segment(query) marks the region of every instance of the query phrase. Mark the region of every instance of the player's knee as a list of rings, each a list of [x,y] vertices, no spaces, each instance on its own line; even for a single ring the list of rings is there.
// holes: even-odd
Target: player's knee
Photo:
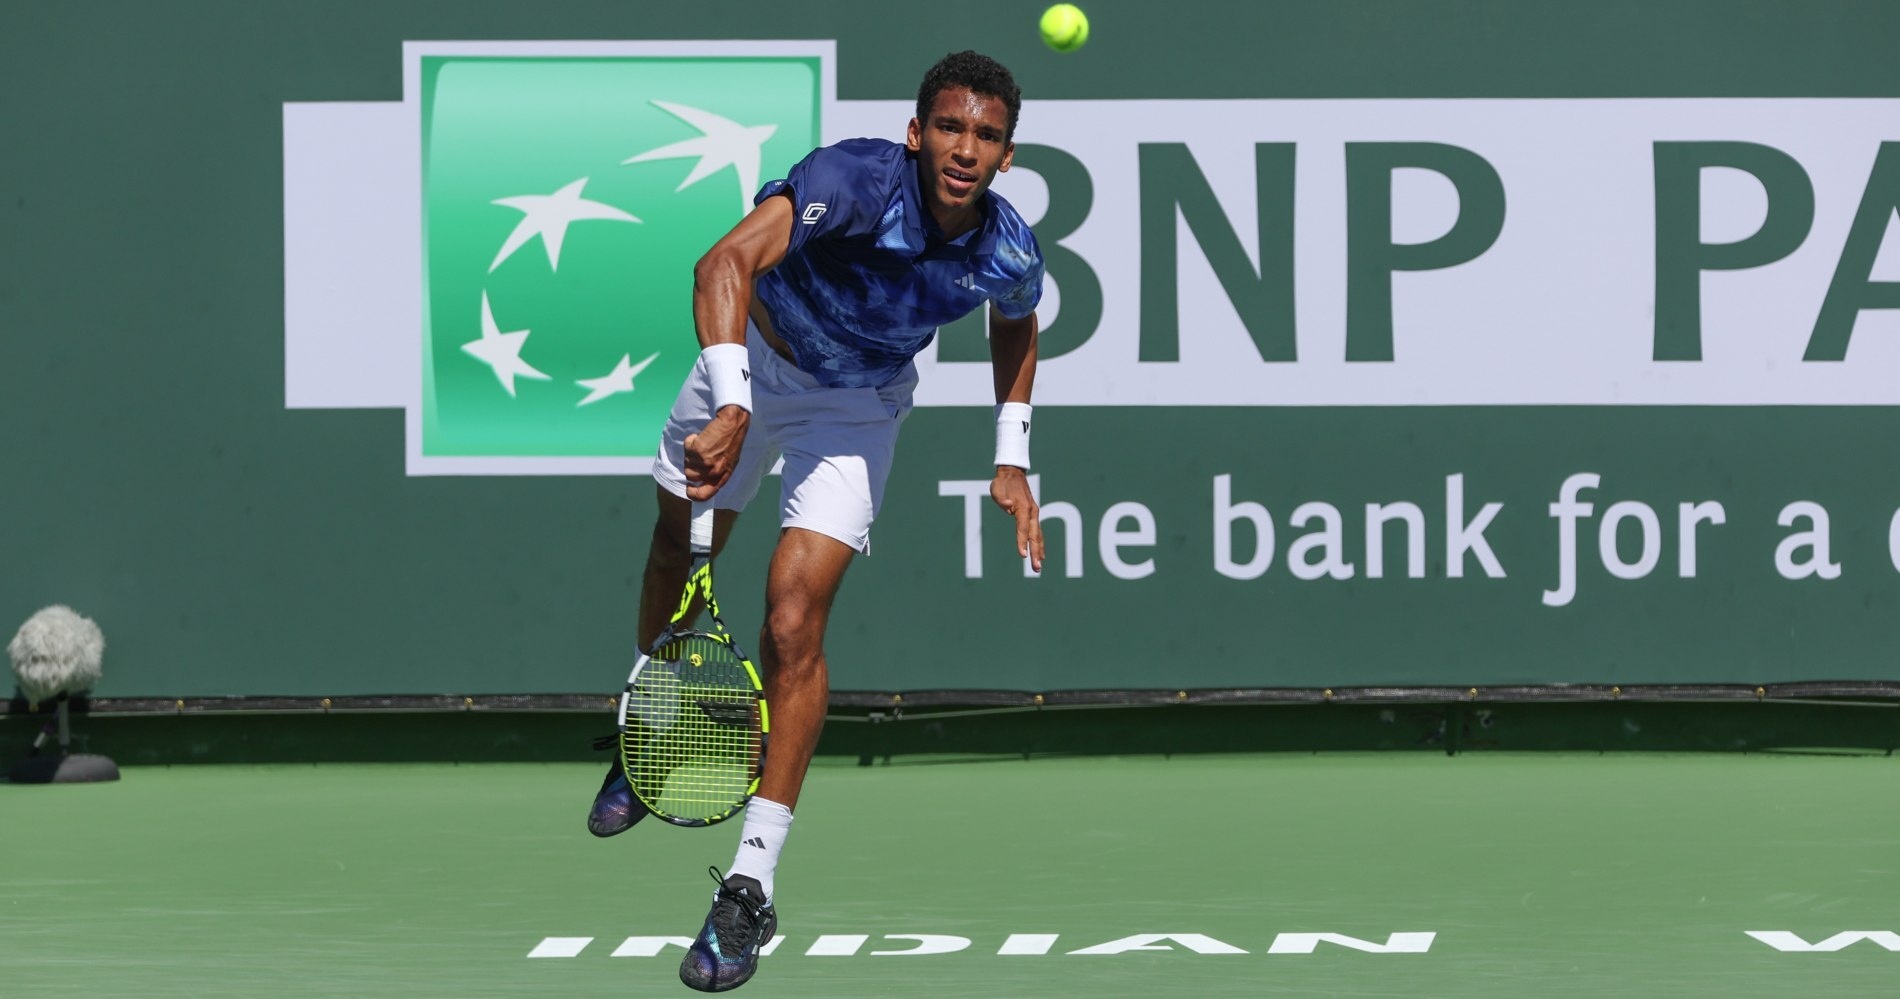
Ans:
[[[781,664],[795,668],[799,665],[820,658],[822,650],[823,618],[801,601],[776,602],[768,609],[763,630],[762,641],[769,644]]]
[[[689,565],[691,558],[690,539],[681,532],[662,520],[655,523],[648,555],[648,567],[653,570],[682,569]]]

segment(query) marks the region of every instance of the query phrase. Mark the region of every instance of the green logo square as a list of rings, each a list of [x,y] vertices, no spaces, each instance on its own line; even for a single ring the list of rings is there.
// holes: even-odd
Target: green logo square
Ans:
[[[820,59],[789,56],[424,56],[422,70],[423,338],[421,448],[423,456],[651,457],[671,403],[698,355],[691,309],[692,269],[697,259],[747,212],[760,182],[779,177],[820,142]]]

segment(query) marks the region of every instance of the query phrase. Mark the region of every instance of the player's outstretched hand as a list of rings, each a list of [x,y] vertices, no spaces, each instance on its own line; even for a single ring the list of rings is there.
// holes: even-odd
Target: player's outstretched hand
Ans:
[[[1028,558],[1034,571],[1040,572],[1044,558],[1044,541],[1040,526],[1039,508],[1032,494],[1024,470],[1011,466],[999,466],[991,486],[991,497],[1003,511],[1013,516],[1016,521],[1016,544],[1019,555]]]
[[[699,433],[688,435],[684,441],[685,466],[683,470],[687,483],[687,497],[695,501],[710,500],[731,476],[736,466],[749,426],[750,413],[740,406],[728,405],[720,410]]]

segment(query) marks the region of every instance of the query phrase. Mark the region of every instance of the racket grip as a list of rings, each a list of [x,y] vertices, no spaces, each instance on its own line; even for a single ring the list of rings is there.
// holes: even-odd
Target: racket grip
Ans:
[[[691,549],[695,554],[711,552],[714,516],[712,504],[708,502],[694,502],[692,506],[692,514],[690,534]]]

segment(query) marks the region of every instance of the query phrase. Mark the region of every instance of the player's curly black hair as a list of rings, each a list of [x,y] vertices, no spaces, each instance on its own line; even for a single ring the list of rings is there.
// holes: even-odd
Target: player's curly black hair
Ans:
[[[1012,141],[1021,105],[1020,91],[1009,70],[994,59],[973,51],[967,50],[946,55],[926,73],[918,92],[917,117],[920,122],[926,122],[938,96],[943,90],[958,87],[966,87],[977,94],[998,98],[1003,101],[1007,109],[1006,141]]]

